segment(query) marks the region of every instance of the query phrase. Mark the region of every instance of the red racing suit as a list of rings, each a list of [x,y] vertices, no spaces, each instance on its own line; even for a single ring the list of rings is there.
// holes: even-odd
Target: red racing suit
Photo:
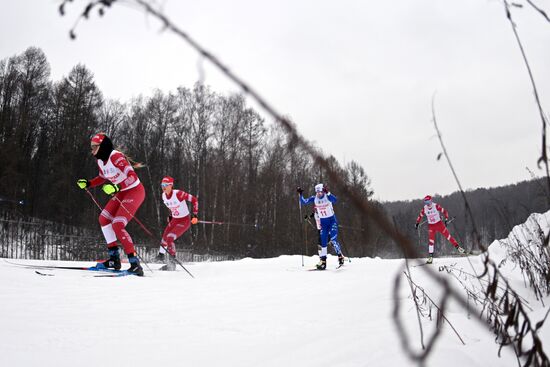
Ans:
[[[131,254],[135,252],[134,244],[131,237],[125,229],[126,225],[131,221],[145,198],[145,190],[133,168],[124,155],[120,151],[113,150],[106,162],[98,159],[99,175],[90,181],[90,187],[98,186],[108,181],[119,186],[120,190],[111,198],[102,211],[99,217],[99,222],[108,247],[112,248],[117,246],[116,239],[120,241],[126,254]]]
[[[163,245],[171,255],[175,256],[176,252],[174,241],[186,232],[189,228],[191,223],[190,222],[189,210],[185,201],[191,201],[193,208],[193,214],[197,216],[198,210],[198,198],[184,191],[173,189],[168,197],[164,192],[162,196],[164,202],[168,209],[170,209],[172,218],[164,231],[162,238],[160,252],[164,252]]]
[[[426,205],[423,207],[417,218],[416,223],[419,224],[425,214],[428,222],[429,241],[428,246],[428,250],[430,255],[434,253],[435,236],[437,232],[440,232],[446,239],[450,241],[452,245],[456,248],[459,246],[456,240],[453,238],[444,224],[441,220],[440,211],[445,217],[445,219],[448,219],[448,212],[440,205],[433,202],[430,206]]]

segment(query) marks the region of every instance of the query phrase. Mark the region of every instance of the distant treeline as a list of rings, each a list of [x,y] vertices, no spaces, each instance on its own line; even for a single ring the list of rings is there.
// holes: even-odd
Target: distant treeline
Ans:
[[[550,210],[547,199],[549,195],[545,179],[540,178],[500,187],[466,191],[466,197],[471,208],[476,228],[481,238],[482,245],[486,247],[494,240],[506,238],[513,227],[524,222],[531,213],[542,213]],[[450,217],[456,217],[449,225],[451,234],[463,245],[468,249],[476,251],[473,239],[474,225],[467,214],[464,201],[459,191],[450,195],[444,196],[435,195],[434,201],[440,204],[449,211]],[[421,228],[420,232],[416,231],[414,227],[415,220],[423,205],[422,200],[388,202],[383,204],[388,215],[408,237],[419,243],[420,251],[427,251],[427,228]],[[440,244],[436,249],[438,253],[448,254],[453,252],[452,246],[441,239]]]
[[[199,197],[200,219],[224,222],[224,225],[196,225],[176,243],[180,247],[192,247],[194,252],[263,257],[285,254],[316,253],[316,231],[302,219],[312,208],[299,208],[296,187],[303,186],[306,194],[313,195],[313,185],[319,182],[327,184],[339,199],[335,209],[340,223],[343,248],[347,255],[399,257],[400,252],[373,223],[372,219],[361,216],[351,202],[326,180],[326,174],[277,127],[266,123],[258,113],[247,105],[242,95],[221,95],[198,83],[191,88],[181,87],[174,92],[155,91],[151,97],[138,97],[126,103],[105,99],[95,83],[92,72],[83,65],[77,65],[60,81],[51,81],[48,60],[40,49],[31,47],[21,54],[0,61],[0,203],[1,210],[15,210],[21,215],[97,230],[99,234],[98,209],[86,194],[76,187],[77,178],[91,178],[97,175],[97,165],[90,152],[90,137],[103,130],[111,137],[115,145],[135,160],[146,164],[137,172],[146,189],[147,198],[136,215],[156,235],[156,239],[147,239],[141,229],[132,221],[128,230],[137,241],[157,241],[166,223],[167,212],[160,198],[160,180],[167,174],[177,179],[175,186]],[[485,241],[505,236],[513,225],[522,222],[530,212],[547,210],[543,186],[535,181],[502,188],[469,192],[476,219]],[[373,190],[365,170],[354,161],[342,166],[333,156],[328,160],[354,191],[371,201]],[[384,203],[385,210],[403,232],[415,239],[414,220],[422,205],[420,201]],[[464,215],[463,201],[455,194],[438,200],[456,217],[451,229],[467,247],[471,229]],[[103,205],[108,199],[97,188],[92,191]]]
[[[146,165],[137,172],[146,189],[148,197],[136,215],[158,238],[164,228],[168,213],[161,200],[160,180],[167,174],[177,179],[175,186],[199,197],[200,219],[232,223],[221,225],[197,225],[176,244],[198,251],[257,256],[304,253],[306,246],[309,253],[317,253],[313,234],[300,216],[296,186],[303,186],[307,194],[312,194],[314,184],[321,182],[326,175],[276,127],[267,124],[257,112],[247,106],[242,95],[220,95],[201,84],[167,93],[156,90],[151,97],[139,97],[127,103],[105,99],[95,83],[92,72],[83,65],[77,65],[60,81],[51,81],[48,60],[40,49],[31,47],[21,54],[0,61],[0,199],[0,205],[16,208],[26,215],[66,224],[98,229],[98,209],[91,200],[75,183],[78,178],[91,178],[97,175],[97,165],[90,152],[90,137],[97,132],[106,132],[117,146],[134,159]],[[332,164],[349,183],[367,199],[373,195],[369,180],[363,168],[353,161],[343,166],[331,157]],[[356,255],[373,255],[374,247],[369,245],[377,235],[376,231],[349,230],[343,236],[347,251]],[[341,223],[355,228],[371,228],[368,219],[361,218],[345,197],[341,197],[336,209]],[[134,223],[130,223],[129,232],[138,240],[143,240],[143,231]],[[93,192],[104,204],[107,199],[97,188]],[[303,208],[302,217],[310,210]],[[17,204],[22,199],[26,205]]]

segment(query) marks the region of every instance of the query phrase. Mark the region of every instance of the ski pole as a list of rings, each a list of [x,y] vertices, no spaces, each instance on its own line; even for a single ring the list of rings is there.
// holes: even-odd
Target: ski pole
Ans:
[[[103,210],[100,205],[97,201],[92,193],[86,188],[85,190],[86,192],[90,197],[95,204],[98,208],[100,211],[101,212]]]
[[[7,202],[16,204],[21,205],[25,205],[25,201],[23,200],[17,200],[9,199],[1,197],[0,198],[0,202]]]
[[[303,218],[302,213],[301,202],[300,198],[301,194],[299,193],[298,194],[299,211],[300,219],[301,224],[303,224],[302,222]],[[302,267],[304,267],[304,257],[303,252],[301,257],[302,263]],[[305,250],[307,254],[307,240],[305,240]],[[304,228],[305,230],[305,226],[302,225]]]
[[[258,229],[260,227],[256,224],[238,223],[228,222],[214,221],[200,220],[196,223],[203,224],[222,225],[226,225],[245,226],[254,227]]]
[[[309,218],[304,217],[304,218],[309,225],[313,228],[317,230],[317,228],[313,225],[309,219]]]
[[[177,257],[169,253],[167,247],[160,243],[160,245],[173,260],[177,263],[193,278],[195,278],[185,267],[177,258]]]

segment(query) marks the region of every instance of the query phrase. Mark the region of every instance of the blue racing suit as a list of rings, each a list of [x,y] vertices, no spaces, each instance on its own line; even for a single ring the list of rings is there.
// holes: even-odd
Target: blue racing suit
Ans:
[[[332,241],[334,248],[338,255],[342,254],[339,242],[337,241],[338,231],[338,224],[332,204],[336,202],[337,198],[329,192],[319,198],[315,195],[306,199],[300,194],[300,204],[307,205],[312,203],[314,204],[314,208],[319,217],[321,226],[321,242],[322,252],[326,257],[326,250],[329,240]]]

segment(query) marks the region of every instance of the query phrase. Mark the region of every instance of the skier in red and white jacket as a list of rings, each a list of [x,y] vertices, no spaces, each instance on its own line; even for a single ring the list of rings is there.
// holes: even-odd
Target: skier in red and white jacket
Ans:
[[[440,232],[460,253],[464,253],[465,251],[451,235],[446,226],[449,216],[447,211],[440,205],[433,202],[431,196],[427,195],[424,199],[424,205],[416,220],[415,228],[418,229],[420,223],[424,215],[427,217],[428,224],[429,238],[428,251],[429,253],[427,263],[430,264],[433,262],[433,258],[435,239],[436,232]],[[444,223],[442,222],[440,212],[445,216]]]
[[[168,224],[164,231],[162,238],[157,260],[164,260],[166,249],[171,256],[176,256],[176,248],[174,241],[186,232],[189,228],[191,224],[198,224],[197,216],[198,212],[198,198],[182,190],[173,189],[174,179],[169,176],[165,176],[160,183],[163,191],[162,198],[166,206],[171,212]],[[168,262],[165,270],[174,270],[175,266],[173,262]],[[190,213],[186,201],[190,201],[192,205],[193,216],[190,220]]]
[[[125,228],[133,218],[145,198],[145,191],[133,167],[123,153],[113,148],[112,141],[103,133],[98,133],[91,138],[91,151],[97,160],[99,175],[91,180],[79,179],[76,184],[83,190],[101,185],[104,192],[112,197],[102,211],[99,217],[99,222],[106,241],[110,258],[106,261],[97,264],[97,268],[111,268],[120,271],[121,263],[117,239],[120,241],[130,263],[128,271],[143,277],[143,271],[136,253],[132,239]]]

